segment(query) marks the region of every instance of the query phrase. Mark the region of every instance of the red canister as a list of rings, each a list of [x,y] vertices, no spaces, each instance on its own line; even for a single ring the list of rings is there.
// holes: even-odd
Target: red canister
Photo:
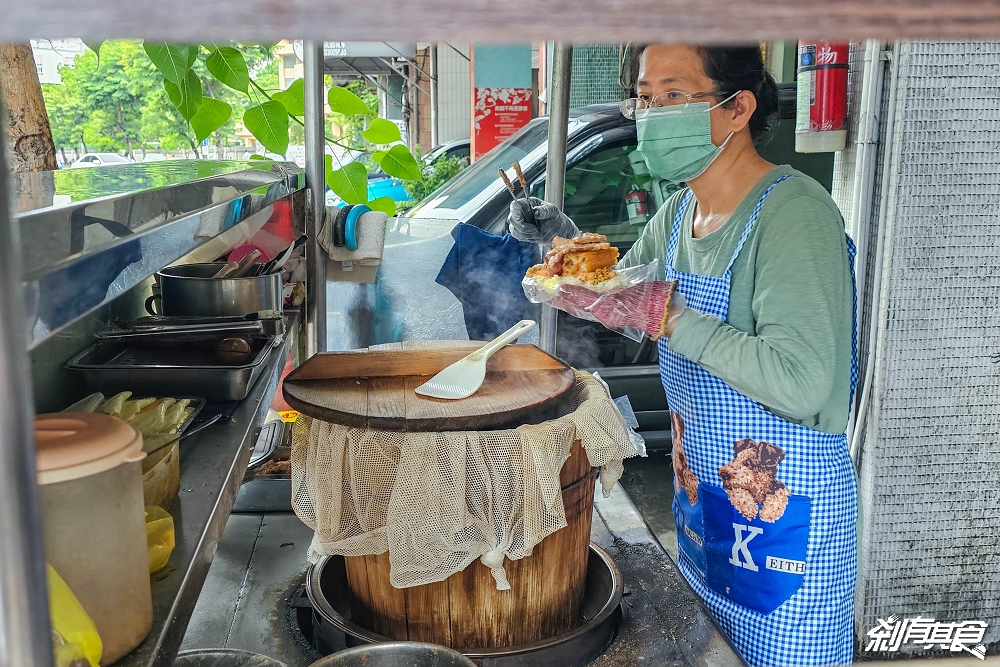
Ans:
[[[847,93],[849,44],[844,42],[816,41],[799,43],[798,51],[797,74],[796,151],[805,153],[838,151],[845,149],[847,130]]]

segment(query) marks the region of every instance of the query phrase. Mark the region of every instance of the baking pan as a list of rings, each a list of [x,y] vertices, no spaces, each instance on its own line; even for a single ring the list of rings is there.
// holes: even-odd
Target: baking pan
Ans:
[[[237,401],[244,399],[263,370],[267,358],[275,343],[275,338],[252,339],[250,361],[241,365],[226,365],[217,360],[211,345],[192,344],[181,348],[162,348],[127,344],[96,344],[83,351],[67,363],[67,368],[80,373],[85,383],[93,390],[109,394],[128,390],[137,395],[169,396],[197,394],[210,402]]]

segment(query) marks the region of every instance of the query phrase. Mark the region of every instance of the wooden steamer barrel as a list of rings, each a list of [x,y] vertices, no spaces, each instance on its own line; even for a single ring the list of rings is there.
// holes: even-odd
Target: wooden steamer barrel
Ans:
[[[500,592],[489,569],[478,560],[442,582],[400,589],[391,586],[389,553],[345,558],[353,621],[390,639],[431,642],[462,650],[525,645],[566,632],[581,624],[594,495],[594,472],[578,440],[561,470],[560,481],[567,526],[546,537],[525,559],[503,563],[512,589]],[[532,345],[507,346],[490,360],[484,385],[473,397],[460,401],[442,401],[420,397],[412,390],[435,373],[477,348],[481,344],[450,341],[423,341],[345,353],[323,353],[312,358],[285,379],[284,398],[294,408],[311,417],[359,428],[399,431],[444,431],[509,429],[523,423],[537,423],[551,417],[574,383],[574,371]]]

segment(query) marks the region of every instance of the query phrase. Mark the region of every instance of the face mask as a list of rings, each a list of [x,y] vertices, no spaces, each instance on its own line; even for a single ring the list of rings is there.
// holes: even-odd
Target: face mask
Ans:
[[[637,118],[638,149],[651,173],[664,179],[678,183],[693,179],[705,172],[723,150],[734,133],[730,133],[721,146],[717,147],[713,144],[711,137],[710,111],[724,104],[738,95],[740,90],[713,107],[706,103],[693,103],[685,106],[653,108],[643,111]]]

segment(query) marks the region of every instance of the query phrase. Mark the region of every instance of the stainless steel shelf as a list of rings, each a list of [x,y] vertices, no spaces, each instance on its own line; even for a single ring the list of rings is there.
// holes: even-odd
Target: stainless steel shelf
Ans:
[[[249,461],[256,434],[263,423],[276,391],[298,322],[296,315],[288,320],[284,342],[272,351],[265,370],[248,396],[240,405],[229,422],[215,425],[181,442],[180,494],[169,510],[175,521],[176,547],[166,568],[152,576],[153,628],[139,647],[116,663],[114,667],[171,667],[200,593]]]
[[[305,174],[294,164],[257,161],[239,162],[174,161],[15,175],[15,198],[24,271],[23,292],[28,346],[30,350],[68,325],[129,290],[174,261],[280,199],[305,187]]]

